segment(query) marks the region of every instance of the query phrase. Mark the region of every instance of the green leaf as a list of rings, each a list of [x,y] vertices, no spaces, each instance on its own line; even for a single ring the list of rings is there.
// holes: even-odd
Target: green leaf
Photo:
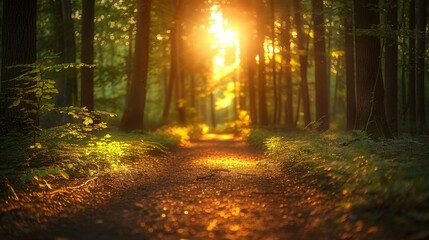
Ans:
[[[17,99],[8,107],[11,108],[18,106],[20,103],[21,102],[20,99]]]

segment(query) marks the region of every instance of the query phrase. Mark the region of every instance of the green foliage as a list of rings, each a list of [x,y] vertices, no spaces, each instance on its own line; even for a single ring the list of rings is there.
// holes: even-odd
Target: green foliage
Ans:
[[[103,168],[109,168],[115,171],[122,170],[126,168],[121,164],[121,159],[125,154],[126,149],[131,145],[123,142],[113,141],[112,142],[110,133],[105,135],[105,136],[99,139],[95,139],[90,141],[85,149],[85,156],[89,162],[94,163],[98,168],[102,167]],[[94,174],[91,170],[90,175]]]
[[[15,87],[10,90],[15,92],[13,101],[9,108],[18,108],[23,115],[24,119],[23,122],[25,122],[29,129],[28,130],[33,138],[33,144],[36,144],[37,132],[41,130],[39,120],[42,115],[43,114],[56,109],[52,99],[59,93],[55,85],[55,80],[50,78],[48,74],[55,72],[59,72],[65,69],[72,68],[79,68],[84,66],[93,67],[85,64],[65,63],[67,64],[55,64],[55,60],[58,56],[49,51],[41,55],[41,57],[33,64],[16,65],[10,68],[20,68],[25,69],[22,74],[15,78],[7,81],[13,81]]]
[[[321,180],[321,186],[330,187],[343,195],[344,202],[343,206],[345,211],[360,211],[369,217],[378,217],[382,215],[394,218],[398,221],[405,219],[416,221],[428,221],[429,178],[426,174],[429,170],[429,164],[426,159],[429,153],[426,147],[428,142],[428,138],[414,139],[405,138],[378,142],[372,140],[362,132],[356,132],[349,134],[329,133],[321,134],[310,133],[302,134],[283,134],[279,136],[270,136],[269,132],[256,131],[249,136],[254,143],[261,144],[261,139],[265,138],[266,155],[270,158],[280,161],[287,171],[300,171],[304,174],[315,176]]]

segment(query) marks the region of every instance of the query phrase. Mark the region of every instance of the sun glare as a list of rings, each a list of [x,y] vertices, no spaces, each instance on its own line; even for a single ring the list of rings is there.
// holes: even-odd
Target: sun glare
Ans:
[[[232,72],[237,69],[240,63],[240,50],[239,46],[238,33],[232,29],[228,28],[228,21],[223,18],[223,13],[218,5],[213,5],[211,8],[210,24],[212,24],[208,30],[212,36],[213,40],[212,47],[215,51],[215,55],[213,59],[213,80],[219,80],[223,78]]]
[[[210,24],[208,31],[212,38],[212,42],[211,46],[214,50],[215,54],[212,60],[212,78],[214,82],[218,82],[221,80],[225,80],[229,81],[229,84],[225,84],[231,88],[234,83],[233,79],[229,80],[228,77],[237,70],[240,64],[240,50],[238,33],[229,27],[229,23],[223,16],[220,6],[215,4],[211,7]],[[217,109],[228,106],[232,103],[234,96],[223,98],[221,103],[217,103]]]

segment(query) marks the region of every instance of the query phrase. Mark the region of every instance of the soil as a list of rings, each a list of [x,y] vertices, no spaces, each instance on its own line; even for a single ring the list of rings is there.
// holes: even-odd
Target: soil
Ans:
[[[229,135],[209,135],[197,141],[194,141],[177,151],[152,159],[143,159],[135,163],[130,172],[117,176],[113,175],[89,179],[80,183],[71,183],[76,188],[63,188],[47,192],[35,192],[20,196],[20,200],[9,200],[0,204],[0,239],[6,239],[147,239],[394,239],[379,226],[356,219],[351,215],[345,215],[336,210],[340,207],[340,197],[328,189],[322,188],[317,180],[307,176],[302,172],[295,173],[282,170],[279,165],[266,159],[262,153],[244,142]]]

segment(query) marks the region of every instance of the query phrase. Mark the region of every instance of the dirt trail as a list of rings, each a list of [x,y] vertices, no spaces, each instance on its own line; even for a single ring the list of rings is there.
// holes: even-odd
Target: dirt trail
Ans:
[[[48,223],[45,230],[36,233],[32,236],[42,239],[220,239],[338,239],[347,238],[347,233],[337,227],[335,209],[337,200],[332,195],[314,187],[310,179],[297,175],[293,176],[282,173],[275,164],[266,164],[263,155],[243,142],[225,135],[215,135],[192,143],[185,148],[164,157],[161,170],[138,178],[133,183],[125,182],[123,188],[117,189],[106,204],[82,211],[74,216],[54,219]]]

